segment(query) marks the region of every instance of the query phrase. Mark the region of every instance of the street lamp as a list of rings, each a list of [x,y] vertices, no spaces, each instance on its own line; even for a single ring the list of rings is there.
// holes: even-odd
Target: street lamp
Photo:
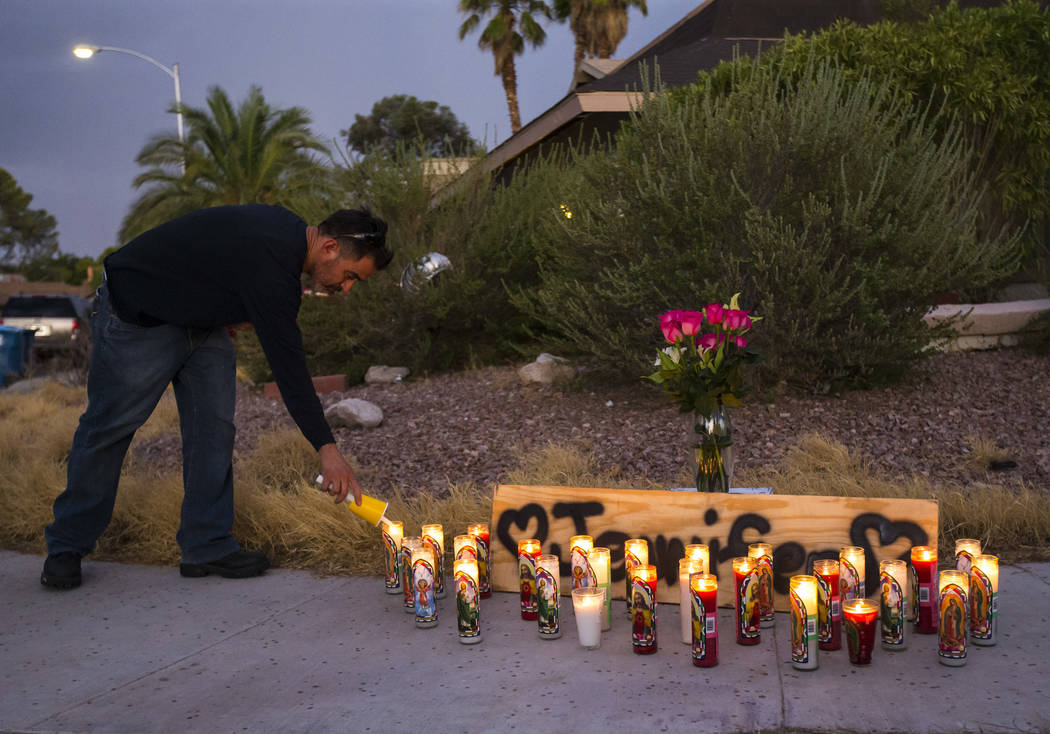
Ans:
[[[177,124],[178,136],[180,143],[184,142],[184,135],[183,116],[181,110],[181,93],[179,71],[179,64],[175,63],[169,68],[151,57],[133,50],[124,48],[107,46],[79,45],[73,49],[73,54],[80,59],[88,59],[99,52],[108,51],[123,53],[134,56],[149,62],[169,75],[174,81],[175,98],[177,109]],[[185,171],[185,163],[183,160],[182,166],[183,174]]]

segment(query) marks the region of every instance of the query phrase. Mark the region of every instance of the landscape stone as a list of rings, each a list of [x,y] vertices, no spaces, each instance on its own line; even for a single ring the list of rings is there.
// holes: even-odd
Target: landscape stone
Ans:
[[[572,380],[576,374],[575,369],[570,365],[551,360],[544,362],[537,361],[523,366],[517,371],[523,383],[533,383],[552,384]]]
[[[367,371],[364,380],[366,384],[390,383],[399,382],[409,375],[410,371],[407,367],[394,367],[383,365],[372,365]]]
[[[377,405],[365,400],[354,398],[347,398],[329,407],[325,412],[325,416],[331,426],[352,428],[357,427],[372,428],[378,426],[383,422],[384,416],[381,408]]]

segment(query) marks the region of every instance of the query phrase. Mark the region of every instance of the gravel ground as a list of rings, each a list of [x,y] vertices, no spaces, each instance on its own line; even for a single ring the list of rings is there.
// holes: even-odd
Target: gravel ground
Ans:
[[[397,485],[411,491],[443,492],[449,481],[492,485],[518,464],[518,453],[553,443],[588,446],[603,469],[617,467],[622,477],[644,477],[671,487],[679,484],[687,444],[685,421],[654,387],[640,381],[634,385],[589,385],[581,379],[564,387],[522,385],[512,366],[449,374],[386,385],[362,385],[321,397],[325,407],[348,396],[379,404],[386,419],[375,429],[336,429],[339,446],[368,471],[367,489],[382,493]],[[886,477],[922,474],[934,480],[966,484],[978,481],[1025,482],[1037,487],[1050,487],[1050,359],[1015,350],[939,354],[926,361],[921,375],[893,388],[825,396],[784,393],[772,404],[750,404],[732,411],[738,469],[750,469],[776,464],[801,436],[816,432],[859,453]],[[266,399],[259,390],[239,388],[237,417],[239,454],[252,449],[261,430],[293,426],[281,402]],[[973,463],[973,438],[991,442],[1018,466],[992,475]],[[159,437],[136,448],[155,462],[178,467],[178,441]]]

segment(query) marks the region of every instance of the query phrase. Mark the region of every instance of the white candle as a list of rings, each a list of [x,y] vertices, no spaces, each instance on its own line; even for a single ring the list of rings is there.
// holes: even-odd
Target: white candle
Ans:
[[[843,603],[852,600],[866,597],[865,586],[865,557],[863,548],[855,546],[846,546],[841,549],[839,558],[840,568],[840,598]]]
[[[906,649],[907,645],[908,594],[908,570],[906,562],[902,560],[882,560],[880,564],[880,611],[882,648],[892,652]]]
[[[477,560],[477,548],[475,538],[471,535],[465,534],[463,535],[458,535],[454,537],[454,560],[469,559]]]
[[[412,550],[413,589],[415,604],[415,615],[417,627],[431,627],[436,626],[438,622],[434,591],[435,579],[434,557],[431,548],[422,545]]]
[[[473,558],[462,558],[454,561],[454,572],[453,579],[457,600],[457,623],[459,635],[459,641],[464,644],[474,644],[481,641],[480,617],[479,595],[479,572],[477,560]]]
[[[435,597],[442,599],[445,595],[443,565],[444,555],[444,537],[442,524],[423,524],[422,529],[423,543],[432,549],[435,557]]]
[[[382,533],[385,555],[385,585],[387,594],[401,594],[400,559],[403,534],[403,523],[399,521],[388,521],[382,524]]]
[[[981,544],[980,540],[969,538],[957,539],[955,545],[955,569],[969,574],[972,563],[973,557],[981,554]]]
[[[560,573],[558,556],[551,554],[539,556],[536,565],[536,574],[539,634],[541,639],[555,639],[561,637],[559,593],[559,585]]]
[[[698,573],[706,574],[710,574],[710,561],[709,563],[710,554],[709,547],[705,544],[689,544],[684,547],[685,553],[685,558],[693,560],[700,561],[702,565],[702,570]]]
[[[976,555],[973,559],[970,575],[970,622],[971,638],[975,644],[985,646],[996,645],[998,622],[998,582],[999,578],[998,559],[995,555]]]
[[[570,537],[570,559],[571,589],[582,588],[590,585],[588,558],[589,551],[594,547],[593,538],[588,535],[578,535]]]
[[[810,575],[797,575],[790,578],[789,584],[791,603],[792,647],[792,664],[797,670],[815,670],[818,666],[817,599],[817,579]]]
[[[702,569],[703,565],[701,561],[686,557],[679,561],[680,612],[681,638],[683,643],[691,645],[693,641],[692,626],[692,600],[690,588],[690,576],[695,573],[704,573]]]
[[[963,666],[966,661],[967,615],[969,578],[968,574],[955,570],[943,570],[939,575],[938,659],[943,664],[951,666]]]
[[[583,587],[572,590],[573,607],[581,647],[588,649],[595,649],[599,647],[601,634],[604,599],[604,590],[599,587]]]
[[[596,586],[604,590],[602,622],[602,629],[607,630],[611,628],[611,573],[610,569],[611,559],[610,549],[602,547],[595,547],[588,554],[588,564]]]
[[[771,543],[753,543],[748,545],[748,556],[756,560],[759,575],[758,594],[758,602],[761,627],[772,627],[775,621],[774,606],[772,551]]]
[[[648,542],[644,539],[630,539],[625,542],[625,559],[624,563],[625,577],[625,590],[626,612],[628,619],[633,619],[632,600],[633,593],[631,571],[637,565],[648,565]]]

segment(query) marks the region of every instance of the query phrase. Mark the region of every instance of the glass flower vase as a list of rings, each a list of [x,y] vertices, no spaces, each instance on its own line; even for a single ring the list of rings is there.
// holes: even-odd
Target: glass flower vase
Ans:
[[[691,442],[690,461],[690,468],[694,475],[697,492],[728,492],[730,488],[734,464],[732,426],[728,408],[719,402],[709,414],[697,413],[690,414],[689,437]]]

